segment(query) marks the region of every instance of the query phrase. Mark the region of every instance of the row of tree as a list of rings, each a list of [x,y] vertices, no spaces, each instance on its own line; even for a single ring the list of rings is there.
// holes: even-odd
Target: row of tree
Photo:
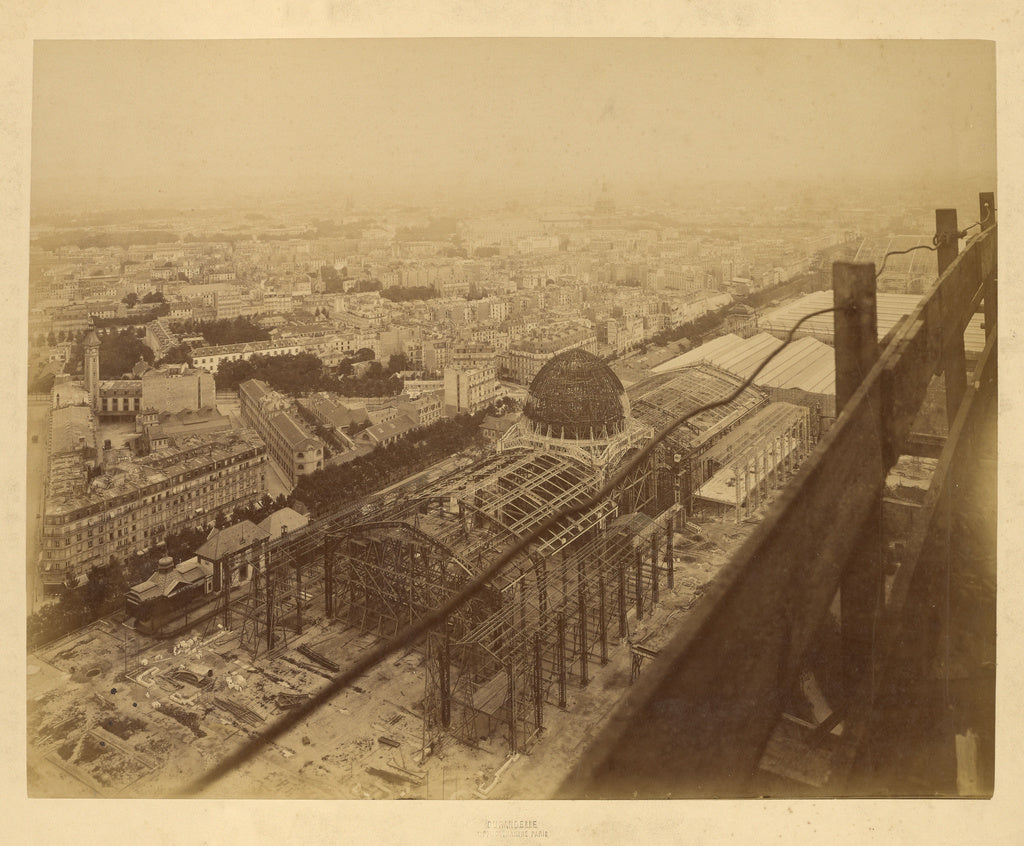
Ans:
[[[105,328],[135,326],[140,326],[159,317],[166,316],[170,311],[170,306],[165,302],[154,302],[145,312],[132,315],[102,318],[93,316],[93,324],[95,328]]]
[[[325,264],[320,269],[321,280],[324,284],[326,293],[343,293],[345,289],[344,284],[348,277],[347,267],[343,267],[340,273],[333,265]]]
[[[329,378],[325,376],[323,364],[318,356],[308,353],[274,356],[253,355],[249,360],[223,361],[219,364],[215,377],[216,388],[221,391],[236,390],[240,384],[251,379],[261,380],[276,390],[289,393],[307,393],[312,391],[331,390],[324,385]]]
[[[354,288],[352,289],[354,293],[359,293],[380,292],[383,288],[382,284],[379,279],[364,278],[356,280]]]
[[[136,294],[130,294],[125,299],[133,298],[144,304],[153,304],[158,307],[150,311],[144,316],[117,318],[93,318],[94,328],[111,328],[117,326],[123,327],[132,326],[153,319],[169,312],[169,307],[164,304],[163,295],[154,291],[139,301]],[[85,330],[60,330],[56,332],[52,330],[45,334],[39,333],[31,339],[35,345],[53,347],[60,343],[71,342],[81,344],[85,334]],[[160,299],[148,299],[154,296]]]
[[[396,396],[402,393],[404,386],[403,378],[390,373],[378,362],[370,362],[369,368],[365,374],[359,376],[349,375],[343,375],[329,379],[327,383],[331,386],[324,389],[339,393],[345,396],[356,397],[381,397]]]
[[[692,345],[700,342],[705,335],[719,327],[727,310],[731,306],[727,305],[705,313],[692,321],[661,331],[652,336],[650,343],[659,346],[664,346],[670,343],[682,340],[686,340]]]
[[[344,293],[347,285],[351,283],[353,293],[379,292],[381,297],[393,302],[424,301],[440,297],[434,286],[398,286],[384,287],[380,280],[363,278],[352,283],[348,276],[347,268],[338,271],[332,267],[325,266],[320,270],[326,293]],[[464,298],[468,300],[482,299],[485,295],[476,284],[471,282],[469,292]]]
[[[755,308],[761,307],[775,300],[779,300],[784,298],[827,288],[826,282],[828,278],[825,273],[816,271],[798,276],[793,279],[775,286],[751,293],[746,297],[739,299],[743,303]]]
[[[431,286],[419,286],[397,287],[388,287],[381,291],[381,297],[393,302],[402,302],[424,300],[429,300],[438,297],[436,289]]]
[[[135,308],[140,302],[143,304],[150,304],[165,303],[166,301],[162,292],[156,291],[152,291],[144,295],[141,300],[136,292],[130,292],[121,300],[130,308]]]
[[[347,267],[343,267],[340,272],[331,266],[325,265],[320,269],[321,279],[324,284],[326,293],[346,293],[350,288],[353,293],[378,292],[382,290],[382,284],[379,280],[370,278],[360,278],[353,281],[349,276]]]
[[[190,345],[186,343],[181,343],[168,349],[167,353],[157,361],[157,365],[170,364],[185,364],[192,366],[193,362]]]
[[[339,364],[334,374],[324,366],[321,359],[314,354],[306,352],[276,356],[255,355],[247,360],[221,361],[215,376],[216,389],[224,391],[236,390],[240,384],[250,379],[256,379],[266,383],[273,389],[289,395],[302,395],[318,391],[335,392],[346,396],[367,397],[395,396],[403,391],[403,379],[396,374],[408,369],[408,361],[404,353],[391,356],[387,368],[373,359],[373,351],[365,348]],[[369,365],[361,375],[354,375],[355,365],[369,360]]]
[[[195,528],[188,528],[167,535],[162,543],[145,551],[128,556],[123,564],[129,587],[145,581],[155,570],[161,557],[170,556],[176,564],[191,557],[208,538],[213,528],[222,529],[246,519],[257,524],[277,510],[290,504],[291,499],[282,494],[275,499],[265,493],[258,503],[237,507],[229,514],[219,512],[212,522]]]
[[[410,364],[406,353],[391,353],[386,367],[374,360],[375,353],[370,348],[362,348],[351,356],[341,361],[334,369],[338,377],[335,390],[346,396],[370,397],[393,396],[401,393],[404,387],[404,380],[398,375],[410,370]],[[357,364],[363,362],[369,362],[368,366],[360,376],[353,375]]]
[[[138,330],[129,327],[119,329],[113,328],[99,333],[100,342],[99,355],[99,375],[101,379],[116,379],[131,371],[140,358],[151,365],[154,360],[154,352],[143,343]],[[84,344],[77,337],[69,353],[66,372],[71,373],[81,372],[84,364]]]
[[[655,334],[649,342],[661,346],[684,339],[693,344],[701,343],[706,336],[719,328],[726,313],[733,306],[727,305],[706,313],[691,321]],[[822,274],[814,272],[802,275],[784,283],[752,293],[737,302],[757,308],[777,299],[823,289],[824,285]]]
[[[222,528],[245,519],[257,523],[273,512],[300,499],[320,514],[334,510],[446,458],[478,442],[478,429],[487,411],[472,415],[461,415],[452,419],[444,419],[411,433],[405,438],[346,464],[328,467],[309,476],[302,477],[292,496],[273,499],[268,495],[252,506],[238,508],[230,515],[218,514],[213,523],[167,535],[162,544],[140,553],[134,553],[122,561],[113,555],[107,564],[91,568],[85,585],[69,584],[56,602],[27,617],[28,646],[38,647],[124,608],[124,597],[129,588],[148,579],[156,569],[159,559],[168,554],[176,564],[191,557],[206,540],[213,528]]]
[[[301,477],[294,493],[295,497],[305,503],[318,514],[334,510],[446,458],[476,443],[478,428],[487,412],[483,411],[473,415],[460,415],[454,418],[441,420],[415,431],[393,443],[344,464],[328,466],[310,475]]]
[[[52,347],[60,343],[69,342],[78,343],[82,343],[85,334],[84,330],[70,331],[61,330],[57,332],[51,331],[44,335],[41,333],[37,335],[36,340],[39,345],[46,345]]]
[[[177,334],[188,335],[201,335],[207,345],[222,345],[271,340],[271,336],[269,332],[254,322],[247,316],[206,321],[189,320],[176,322],[171,325],[171,330]]]
[[[57,602],[46,605],[27,618],[27,641],[29,648],[35,648],[72,632],[124,607],[124,594],[128,586],[124,571],[115,557],[107,564],[90,568],[88,581],[83,587],[67,590],[61,594]]]

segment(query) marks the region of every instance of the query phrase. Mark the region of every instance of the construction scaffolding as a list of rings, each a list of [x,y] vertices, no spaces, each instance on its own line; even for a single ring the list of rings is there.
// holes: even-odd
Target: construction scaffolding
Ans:
[[[425,718],[428,737],[445,730],[471,746],[500,732],[506,739],[510,753],[520,752],[543,727],[547,706],[567,707],[569,685],[587,686],[592,663],[607,664],[610,646],[628,641],[632,620],[642,620],[659,601],[660,589],[674,587],[675,556],[672,543],[681,509],[672,507],[653,520],[640,512],[621,516],[585,533],[567,550],[545,555],[532,551],[521,559],[501,592],[501,607],[460,639],[450,629],[432,633],[429,639]]]
[[[307,626],[320,620],[333,618],[331,582],[333,575],[332,539],[339,530],[365,522],[369,516],[399,508],[410,499],[411,490],[396,489],[369,498],[311,523],[303,530],[269,541],[264,548],[263,560],[252,568],[252,576],[244,596],[240,590],[225,628],[232,629],[237,625],[240,635],[240,645],[254,657],[288,645],[292,635],[300,636]],[[225,590],[218,592],[216,618],[223,619],[226,601]],[[210,627],[217,621],[211,618]]]
[[[240,646],[254,657],[289,644],[290,635],[301,636],[305,626],[316,619],[315,599],[323,594],[325,574],[323,556],[309,555],[308,544],[279,544],[268,553],[265,566],[254,569],[248,593],[239,607],[242,618],[240,626]]]
[[[329,579],[325,592],[325,605],[334,619],[341,619],[365,632],[389,638],[446,600],[465,585],[475,573],[458,552],[436,537],[409,523],[395,520],[361,524],[343,530],[329,537],[325,554]],[[487,588],[449,619],[449,624],[459,635],[498,606],[494,589]]]
[[[591,661],[607,662],[609,646],[628,637],[631,618],[642,619],[658,601],[660,587],[673,585],[674,558],[671,553],[678,507],[657,511],[657,454],[632,471],[612,496],[557,523],[475,597],[431,633],[419,647],[425,651],[424,746],[433,746],[444,733],[472,745],[500,730],[512,751],[520,749],[543,725],[545,706],[566,706],[567,686],[587,683]],[[241,646],[255,656],[288,647],[315,615],[342,622],[379,637],[390,637],[453,595],[492,563],[505,547],[563,508],[581,505],[603,483],[604,471],[559,453],[520,449],[502,452],[416,490],[380,497],[292,536],[273,541],[266,547],[265,566],[254,570],[249,592],[238,604]]]
[[[582,504],[600,484],[600,475],[587,465],[561,455],[528,449],[500,453],[449,479],[438,481],[378,520],[338,531],[332,538],[335,614],[364,630],[388,635],[442,602],[495,560],[502,549],[561,508]],[[440,733],[450,733],[470,744],[510,721],[502,714],[522,714],[522,709],[507,704],[534,695],[518,653],[526,639],[533,646],[532,632],[548,630],[549,614],[563,613],[570,590],[567,577],[571,550],[616,517],[620,503],[611,497],[556,524],[481,593],[427,637],[424,713],[425,745],[434,746]],[[653,498],[652,474],[641,468],[622,487],[623,497],[630,505]],[[510,747],[536,729],[517,720],[511,720]],[[550,653],[550,643],[539,647]],[[553,568],[552,581],[545,574]]]
[[[605,474],[618,467],[630,452],[641,448],[650,441],[654,433],[650,426],[630,415],[629,400],[619,379],[606,363],[594,355],[581,349],[573,349],[556,356],[546,363],[532,383],[523,414],[498,440],[497,452],[526,449],[564,455]]]
[[[742,378],[706,363],[669,373],[658,375],[630,387],[627,392],[634,416],[658,432],[681,417],[699,407],[719,401],[742,386]],[[665,444],[676,452],[684,455],[707,446],[758,408],[767,403],[766,395],[760,390],[748,386],[742,390],[736,398],[726,404],[699,412],[675,429],[666,439]]]
[[[580,348],[575,348],[555,356],[543,365],[530,385],[529,397],[524,409],[524,417],[532,422],[542,434],[563,438],[585,440],[604,439],[623,431],[629,420],[628,402],[623,402],[624,391],[621,382],[608,365],[595,355]]]
[[[572,378],[581,429],[558,417],[557,389],[565,374],[534,398],[533,419],[496,454],[440,479],[373,498],[313,526],[297,536],[274,541],[242,607],[242,643],[253,655],[287,646],[316,608],[329,620],[338,620],[377,637],[389,638],[449,599],[496,560],[503,550],[564,508],[581,508],[549,528],[469,602],[429,633],[419,646],[425,654],[423,751],[448,735],[475,746],[483,737],[505,737],[510,751],[522,750],[544,725],[545,707],[567,707],[570,686],[588,684],[592,663],[607,661],[611,645],[628,641],[632,624],[650,614],[662,588],[673,588],[676,533],[686,533],[690,490],[717,467],[746,458],[769,430],[799,431],[807,409],[756,413],[751,427],[742,422],[768,402],[762,392],[747,387],[727,404],[698,413],[680,426],[598,504],[583,508],[583,503],[657,430],[700,406],[728,396],[743,384],[737,377],[706,364],[653,378],[623,395],[618,380],[602,376],[604,365],[580,355],[569,363],[592,381]]]

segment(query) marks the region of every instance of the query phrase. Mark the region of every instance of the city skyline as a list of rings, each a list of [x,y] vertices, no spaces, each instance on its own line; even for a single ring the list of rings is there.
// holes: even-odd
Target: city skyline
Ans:
[[[940,182],[995,181],[995,50],[990,42],[673,39],[313,39],[245,41],[39,41],[35,47],[33,100],[32,202],[35,212],[68,208],[256,202],[303,195],[353,197],[358,202],[470,202],[493,196],[542,201],[560,196],[593,197],[606,185],[613,194],[665,201],[720,182],[758,188],[779,182],[830,183],[860,179]]]

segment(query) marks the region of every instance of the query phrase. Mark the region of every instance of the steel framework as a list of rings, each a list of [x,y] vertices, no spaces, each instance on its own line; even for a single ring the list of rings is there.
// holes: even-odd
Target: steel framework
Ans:
[[[587,686],[593,662],[607,663],[610,646],[629,640],[631,621],[642,620],[659,601],[660,588],[674,586],[674,533],[685,527],[685,504],[671,487],[702,452],[712,461],[733,461],[749,447],[737,425],[766,402],[762,393],[749,388],[729,404],[694,417],[619,484],[612,496],[555,524],[483,591],[424,638],[424,746],[433,747],[445,733],[474,746],[481,737],[503,736],[512,752],[522,749],[544,726],[545,707],[567,708],[570,685]],[[628,429],[616,436],[623,444],[611,465],[582,454],[523,442],[414,490],[398,489],[323,520],[297,536],[272,542],[242,606],[241,643],[254,655],[286,646],[292,633],[300,636],[310,614],[319,612],[379,637],[390,637],[453,595],[497,558],[502,549],[563,508],[581,505],[637,444]],[[726,395],[740,383],[734,376],[703,365],[654,379],[629,391],[644,435],[702,403]],[[686,461],[669,460],[674,450],[685,451]]]
[[[510,752],[520,751],[543,726],[546,705],[567,708],[569,685],[587,686],[592,663],[607,664],[610,647],[628,641],[632,622],[649,615],[663,587],[673,588],[675,561],[673,542],[681,512],[675,505],[653,520],[640,512],[621,516],[582,534],[572,546],[551,556],[531,552],[518,563],[514,574],[502,589],[500,607],[461,639],[453,637],[451,630],[433,633],[429,639],[426,712],[428,734],[444,728],[464,742],[474,744],[497,731],[503,732]]]
[[[425,652],[424,743],[432,746],[444,732],[470,744],[501,730],[512,750],[520,749],[543,726],[545,706],[566,707],[568,686],[574,680],[586,685],[592,661],[607,661],[609,646],[628,637],[631,615],[642,617],[658,599],[659,586],[672,580],[671,540],[677,507],[658,514],[656,454],[621,483],[614,496],[557,523],[483,592],[450,617],[420,645]],[[408,493],[394,492],[268,544],[265,565],[255,572],[249,594],[239,603],[241,644],[254,656],[287,646],[315,614],[343,621],[375,636],[388,637],[452,595],[497,558],[503,548],[564,507],[581,504],[603,481],[603,470],[559,453],[513,448]]]
[[[471,745],[500,732],[513,752],[522,749],[544,726],[545,707],[567,708],[570,685],[586,686],[594,662],[606,663],[612,646],[628,641],[633,621],[643,619],[659,601],[659,591],[674,584],[674,534],[685,527],[685,512],[672,478],[681,468],[669,459],[674,450],[703,451],[766,401],[762,394],[750,388],[729,405],[693,418],[672,443],[659,447],[603,501],[555,524],[481,593],[428,635],[420,645],[425,654],[424,746],[434,746],[445,733]],[[287,646],[314,614],[341,621],[379,637],[390,637],[451,596],[496,559],[501,550],[565,507],[582,504],[615,468],[583,455],[525,445],[512,447],[415,489],[397,489],[311,525],[306,531],[268,544],[265,568],[258,569],[247,597],[237,605],[242,615],[241,644],[254,655]],[[735,378],[704,365],[647,382],[631,395],[647,432],[706,400],[729,393]]]

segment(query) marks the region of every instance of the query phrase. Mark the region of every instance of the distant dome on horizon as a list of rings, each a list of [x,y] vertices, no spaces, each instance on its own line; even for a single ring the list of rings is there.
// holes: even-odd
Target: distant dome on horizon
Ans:
[[[556,436],[577,439],[604,437],[620,432],[629,414],[628,404],[622,384],[610,367],[597,356],[582,349],[572,349],[557,355],[543,365],[531,384],[523,414],[537,430]]]

